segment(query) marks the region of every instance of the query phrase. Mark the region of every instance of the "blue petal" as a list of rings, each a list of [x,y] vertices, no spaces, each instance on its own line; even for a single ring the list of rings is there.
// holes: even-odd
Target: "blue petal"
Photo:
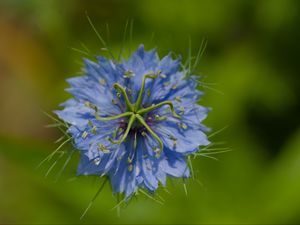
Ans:
[[[108,114],[118,114],[120,113],[120,109],[116,105],[112,103],[113,99],[117,99],[117,97],[113,91],[112,93],[111,88],[110,88],[106,85],[102,85],[98,82],[96,82],[91,79],[87,77],[74,77],[76,78],[71,78],[67,80],[70,84],[72,86],[66,90],[73,95],[76,99],[83,102],[87,101],[92,103],[96,105],[96,106],[105,110],[107,115]]]
[[[154,167],[155,162],[149,153],[148,149],[151,149],[152,152],[153,150],[142,138],[140,139],[139,139],[136,151],[137,151],[137,164],[140,170],[140,176],[142,176],[145,187],[150,191],[155,191],[158,187],[158,181],[154,173],[155,168]]]
[[[136,167],[132,165],[132,170],[129,170],[128,167],[129,166],[127,160],[128,156],[128,152],[120,159],[120,164],[116,171],[116,167],[110,170],[109,176],[111,181],[112,188],[114,193],[125,193],[125,197],[126,199],[134,193],[137,189],[135,171],[136,173]]]
[[[166,156],[166,158],[160,162],[160,169],[169,175],[175,177],[181,177],[186,178],[190,176],[190,171],[186,162],[186,160],[184,156],[180,156],[179,154],[175,154],[175,153],[171,151],[165,150],[164,152]]]
[[[85,61],[86,65],[87,75],[91,75],[92,76],[97,73],[98,80],[99,82],[99,78],[103,79],[103,81],[111,88],[114,83],[118,82],[122,84],[124,83],[123,77],[124,69],[121,64],[115,64],[110,60],[106,59],[106,58],[101,56],[97,56],[98,64],[94,63],[88,60]]]
[[[178,152],[188,154],[186,153],[191,153],[197,151],[199,146],[205,146],[211,143],[207,140],[207,137],[204,132],[199,129],[193,129],[189,127],[185,129],[180,129],[179,124],[172,122],[168,121],[164,121],[155,125],[153,129],[161,138],[166,146],[167,147],[172,150]]]
[[[178,70],[180,65],[181,59],[180,57],[174,60],[172,59],[171,54],[172,53],[170,53],[166,56],[159,62],[158,69],[161,70],[162,73],[168,76],[169,75],[176,73]]]
[[[182,72],[178,72],[168,75],[163,74],[158,78],[155,80],[153,85],[150,90],[151,96],[150,95],[149,101],[156,103],[167,100],[172,99],[176,92],[188,84],[187,83],[184,79],[183,81],[184,75]]]
[[[156,49],[153,49],[149,51],[145,51],[144,49],[144,45],[141,44],[138,49],[134,54],[140,57],[144,64],[145,68],[146,71],[150,71],[150,70],[154,71],[155,70],[159,63],[159,58]]]
[[[84,106],[85,105],[81,103],[72,99],[73,100],[68,100],[64,105],[68,106],[66,107],[62,110],[58,110],[53,112],[57,115],[58,115],[59,118],[66,122],[70,124],[79,126],[83,126],[87,124],[89,119],[91,119],[95,116],[92,115],[92,110]]]
[[[103,166],[99,166],[100,164],[103,165],[103,162],[100,157],[96,157],[96,158],[92,160],[87,157],[86,155],[82,154],[80,156],[80,161],[78,165],[77,171],[77,175],[101,175],[103,172]]]
[[[77,170],[77,174],[80,175],[96,175],[100,176],[107,175],[111,169],[116,163],[118,157],[121,153],[120,152],[124,151],[124,146],[122,145],[118,147],[117,147],[112,151],[109,153],[102,153],[98,152],[98,155],[93,158],[92,158],[85,153],[87,152],[82,152],[80,162]]]
[[[207,128],[201,123],[204,119],[206,119],[207,115],[210,110],[210,108],[204,107],[192,102],[190,103],[186,103],[185,101],[178,104],[174,103],[174,108],[177,109],[183,106],[184,112],[177,110],[176,111],[181,114],[181,116],[180,120],[176,118],[175,119],[170,111],[165,110],[169,108],[163,107],[151,113],[155,115],[165,116],[167,121],[175,125],[176,124],[178,125],[177,128],[182,131],[183,131],[182,125],[187,126],[187,128],[192,129],[199,129],[204,132],[207,132],[211,130]]]
[[[152,136],[148,134],[144,141],[145,143],[145,149],[147,150],[146,153],[144,153],[143,157],[147,156],[146,157],[152,162],[152,172],[153,174],[160,183],[164,186],[166,185],[166,173],[162,170],[161,170],[159,166],[161,159],[162,161],[165,157],[164,153],[162,152],[160,156],[158,157],[154,151],[155,148],[158,147],[158,144],[156,140],[154,140]],[[155,187],[157,187],[156,182],[155,180]]]

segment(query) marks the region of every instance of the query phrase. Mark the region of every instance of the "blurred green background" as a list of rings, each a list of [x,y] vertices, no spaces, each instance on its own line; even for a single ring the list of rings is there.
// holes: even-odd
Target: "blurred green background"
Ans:
[[[0,7],[0,223],[52,223],[200,223],[237,224],[246,223],[273,224],[300,223],[300,81],[299,74],[300,44],[300,2],[291,0],[242,1],[238,0],[214,1],[185,1],[167,0],[149,1],[35,0],[0,0]],[[41,111],[50,112],[70,96],[63,91],[67,86],[65,79],[79,73],[84,55],[70,48],[84,49],[83,42],[93,55],[104,54],[102,47],[86,18],[86,10],[98,29],[116,52],[121,47],[126,20],[134,19],[132,49],[144,42],[146,50],[156,46],[161,57],[171,50],[187,58],[189,36],[192,41],[192,54],[196,54],[203,37],[207,38],[208,44],[198,69],[205,82],[212,83],[201,87],[206,93],[201,103],[214,108],[205,123],[215,131],[228,127],[212,139],[217,142],[224,142],[223,147],[230,147],[233,151],[216,156],[218,161],[202,157],[193,161],[197,181],[189,180],[187,184],[188,193],[186,197],[181,181],[169,181],[168,186],[169,193],[159,191],[165,202],[162,206],[144,196],[132,200],[130,205],[121,210],[121,217],[117,216],[116,210],[111,210],[116,203],[109,186],[105,187],[83,220],[78,219],[101,184],[96,177],[75,177],[78,155],[74,156],[59,180],[54,182],[65,158],[61,159],[49,174],[45,175],[52,163],[47,163],[36,169],[41,160],[57,147],[53,142],[61,135],[57,129],[46,129],[45,125],[52,122]],[[126,48],[130,46],[127,39]]]

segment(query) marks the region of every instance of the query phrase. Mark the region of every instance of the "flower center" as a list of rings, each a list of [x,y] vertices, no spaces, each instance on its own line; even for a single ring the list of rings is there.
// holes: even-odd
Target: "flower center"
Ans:
[[[172,101],[164,101],[159,103],[155,105],[152,105],[146,108],[142,108],[142,101],[145,88],[145,83],[146,79],[153,79],[157,78],[160,72],[157,73],[150,73],[143,76],[141,88],[136,101],[134,104],[131,103],[127,95],[125,88],[120,85],[121,84],[115,83],[113,86],[119,94],[119,95],[123,95],[127,109],[127,111],[118,115],[107,117],[101,117],[97,114],[97,110],[95,110],[95,116],[97,120],[106,121],[113,120],[125,117],[129,117],[127,127],[123,135],[120,139],[116,140],[109,138],[109,141],[114,144],[120,144],[125,141],[134,123],[134,122],[138,121],[155,139],[159,145],[159,152],[163,151],[163,142],[158,136],[151,128],[144,119],[143,115],[150,112],[155,109],[159,108],[165,105],[169,106],[174,117],[179,118],[181,117],[176,114]]]

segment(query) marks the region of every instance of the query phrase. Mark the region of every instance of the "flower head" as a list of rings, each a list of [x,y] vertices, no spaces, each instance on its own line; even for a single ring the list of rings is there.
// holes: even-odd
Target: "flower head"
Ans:
[[[60,119],[69,124],[68,132],[73,138],[75,147],[80,151],[80,162],[78,168],[78,175],[90,175],[107,176],[110,180],[114,193],[123,193],[127,199],[141,187],[151,192],[155,192],[159,185],[165,185],[167,176],[186,178],[191,175],[186,160],[187,156],[199,150],[199,146],[205,146],[209,144],[206,134],[207,128],[200,123],[208,114],[208,109],[197,104],[202,94],[197,88],[196,76],[185,76],[185,70],[180,69],[181,62],[180,58],[173,60],[170,54],[160,60],[156,50],[145,51],[142,44],[138,49],[128,60],[124,60],[120,63],[99,56],[96,63],[85,59],[84,76],[76,77],[68,79],[70,86],[67,90],[75,97],[62,104],[64,109],[56,112]]]

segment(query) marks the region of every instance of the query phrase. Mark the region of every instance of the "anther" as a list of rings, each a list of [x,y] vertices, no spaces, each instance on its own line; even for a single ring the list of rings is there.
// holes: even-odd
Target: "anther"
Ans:
[[[100,79],[99,82],[101,85],[106,85],[107,84],[105,79]]]
[[[160,116],[156,114],[155,116],[155,120],[158,121],[163,121],[167,119],[167,117],[165,116]]]
[[[88,126],[92,127],[93,125],[92,121],[90,120],[88,120]]]
[[[160,77],[164,78],[163,79],[167,77],[166,75],[161,73],[160,76]]]
[[[154,149],[155,157],[158,158],[159,158],[161,154],[162,150],[160,148],[156,148]]]
[[[132,160],[129,156],[127,159],[127,163],[130,163],[128,164],[132,163]]]
[[[175,99],[177,102],[181,102],[181,97],[180,96],[176,96]]]
[[[164,87],[166,87],[170,85],[170,82],[165,82],[163,83]]]
[[[87,136],[88,134],[85,130],[82,134],[82,138],[85,139]]]
[[[104,153],[110,153],[110,150],[104,145],[100,143],[98,145],[98,150],[103,152]]]
[[[179,109],[180,113],[178,114],[183,115],[185,111],[185,108],[182,106],[181,105]]]
[[[132,70],[129,70],[125,71],[125,72],[123,77],[126,78],[130,78],[135,76],[134,72]]]
[[[95,160],[94,158],[94,164],[98,166],[100,164],[101,160],[100,158],[96,158]]]
[[[93,104],[90,102],[86,101],[84,104],[85,106],[92,109],[97,112],[98,110],[97,106]]]
[[[128,171],[131,172],[132,172],[133,168],[133,166],[134,165],[130,164],[128,166]]]
[[[91,130],[91,133],[96,134],[97,134],[97,127],[95,126],[93,126]]]
[[[179,121],[178,126],[183,129],[187,129],[187,125],[185,123],[181,122],[180,123]]]

